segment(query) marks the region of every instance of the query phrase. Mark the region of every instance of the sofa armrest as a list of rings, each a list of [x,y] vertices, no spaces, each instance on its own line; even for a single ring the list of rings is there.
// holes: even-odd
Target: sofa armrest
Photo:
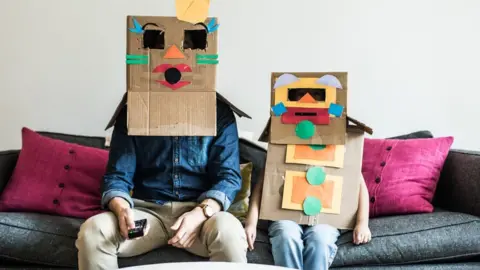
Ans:
[[[0,151],[0,194],[2,193],[4,189],[8,182],[9,181],[14,169],[18,158],[19,152],[19,150],[11,150],[9,151]]]
[[[470,214],[480,217],[480,152],[459,150],[451,150],[448,155],[443,168],[437,188],[433,203],[434,205],[448,210]]]

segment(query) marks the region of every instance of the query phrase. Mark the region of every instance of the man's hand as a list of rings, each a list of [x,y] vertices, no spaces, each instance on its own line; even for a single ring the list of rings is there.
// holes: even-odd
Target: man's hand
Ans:
[[[120,230],[120,233],[124,239],[128,239],[128,230],[135,228],[134,217],[132,209],[130,208],[130,204],[123,198],[116,197],[111,200],[108,205],[110,210],[117,216]]]
[[[171,229],[177,232],[167,243],[178,248],[188,248],[192,246],[196,239],[200,230],[202,225],[207,219],[204,214],[202,209],[199,207],[195,207],[192,211],[184,213],[183,215],[179,217]]]
[[[353,234],[353,243],[357,245],[362,244],[368,243],[371,239],[371,234],[370,230],[368,226],[368,223],[364,222],[358,222],[356,226],[355,227]]]
[[[249,223],[251,222],[246,222],[245,229],[246,236],[248,244],[249,249],[251,252],[254,248],[254,243],[256,238],[257,228],[257,224]]]

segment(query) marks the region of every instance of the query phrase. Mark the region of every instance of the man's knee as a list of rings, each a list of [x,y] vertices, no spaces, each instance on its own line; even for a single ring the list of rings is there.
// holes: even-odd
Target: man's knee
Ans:
[[[227,245],[230,244],[237,244],[246,245],[246,239],[244,230],[239,220],[231,214],[227,212],[219,212],[211,218],[205,222],[204,227],[204,231],[207,237],[207,239],[211,240],[215,239]]]
[[[93,216],[88,219],[81,225],[76,243],[77,249],[96,249],[97,246],[105,243],[106,241],[111,242],[115,242],[117,238],[118,231],[117,226],[117,220],[114,214],[110,212],[103,213]]]

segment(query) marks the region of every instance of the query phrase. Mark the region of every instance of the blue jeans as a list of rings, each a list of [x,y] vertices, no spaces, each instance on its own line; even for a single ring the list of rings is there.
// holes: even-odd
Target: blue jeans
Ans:
[[[337,229],[329,225],[323,224],[312,226],[299,225],[293,221],[285,220],[273,222],[269,227],[269,235],[272,246],[272,252],[275,264],[276,265],[295,269],[318,270],[328,269],[333,261],[337,251],[337,247],[335,243],[340,233]]]

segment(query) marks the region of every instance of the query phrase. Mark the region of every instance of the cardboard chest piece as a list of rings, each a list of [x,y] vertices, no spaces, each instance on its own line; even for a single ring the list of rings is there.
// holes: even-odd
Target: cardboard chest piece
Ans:
[[[217,30],[219,26],[217,18],[208,18],[203,21],[192,23],[204,17],[193,9],[182,10],[190,6],[178,1],[177,12],[182,14],[181,19],[175,17],[141,16],[127,16],[127,35],[126,72],[127,89],[109,122],[106,129],[112,128],[120,111],[127,105],[127,126],[129,135],[142,136],[216,136],[217,128],[217,117],[216,112],[217,102],[222,102],[226,104],[240,117],[252,118],[235,106],[216,90],[216,79],[217,67],[219,63]],[[201,7],[200,11],[204,13],[206,7]]]
[[[291,220],[304,225],[328,224],[340,229],[352,229],[355,223],[360,184],[363,179],[361,172],[364,133],[372,133],[371,128],[347,115],[347,99],[348,85],[346,72],[320,73],[273,73],[271,84],[271,116],[259,140],[269,143],[266,164],[260,218],[268,220]]]

